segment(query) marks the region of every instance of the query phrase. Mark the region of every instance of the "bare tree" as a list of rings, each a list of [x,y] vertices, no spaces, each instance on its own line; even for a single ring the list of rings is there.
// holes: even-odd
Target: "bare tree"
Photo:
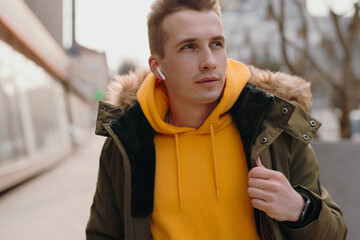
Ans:
[[[289,69],[294,74],[305,76],[310,72],[305,70],[303,64],[297,64],[291,61],[288,56],[288,49],[292,48],[298,51],[301,55],[298,61],[310,63],[311,71],[315,70],[332,88],[335,97],[338,101],[341,114],[339,121],[342,138],[351,138],[351,124],[349,116],[350,112],[358,107],[360,100],[360,95],[357,90],[360,89],[360,77],[355,74],[355,67],[360,67],[353,64],[354,54],[360,54],[359,42],[360,22],[359,16],[360,2],[354,3],[354,12],[348,23],[344,26],[340,26],[340,16],[330,9],[330,13],[332,24],[336,34],[337,39],[329,40],[324,33],[322,37],[328,44],[322,46],[321,51],[325,51],[328,56],[334,56],[334,54],[338,54],[337,58],[341,59],[341,64],[334,66],[328,66],[325,70],[321,65],[313,56],[309,46],[309,37],[308,33],[309,23],[307,19],[308,13],[304,1],[300,0],[292,0],[298,7],[301,18],[301,28],[303,40],[303,47],[299,47],[293,42],[287,39],[285,34],[284,27],[287,21],[285,17],[285,0],[280,0],[280,15],[273,18],[278,22],[279,32],[281,36],[282,50],[284,61]],[[333,51],[332,45],[340,46],[341,51],[337,52]],[[340,77],[333,74],[334,70],[340,73]],[[273,7],[271,1],[269,7]],[[333,69],[332,72],[328,70]]]
[[[360,76],[359,72],[360,64],[360,19],[359,15],[360,7],[360,1],[354,3],[350,13],[348,13],[346,17],[335,13],[330,7],[330,16],[326,18],[316,18],[310,15],[306,7],[305,0],[266,0],[263,4],[267,9],[265,19],[276,22],[278,27],[277,31],[280,37],[281,51],[283,62],[292,74],[301,76],[308,80],[321,79],[331,86],[336,108],[342,110],[338,120],[342,138],[351,138],[351,125],[349,113],[360,106],[360,95],[357,90],[360,90]],[[322,39],[318,45],[314,45],[311,37],[314,32]],[[289,36],[289,28],[297,28],[297,37]],[[287,10],[290,4],[296,9],[296,14],[289,15]],[[292,25],[294,16],[298,18],[297,22],[301,24]],[[234,0],[227,0],[233,3],[227,5],[235,9]],[[321,28],[326,22],[327,28]],[[226,10],[226,5],[225,3],[222,7]],[[328,34],[333,32],[333,37]],[[242,4],[247,0],[241,0]]]

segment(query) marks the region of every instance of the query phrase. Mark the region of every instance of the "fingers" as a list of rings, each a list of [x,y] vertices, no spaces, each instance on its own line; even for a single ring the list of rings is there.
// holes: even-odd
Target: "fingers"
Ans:
[[[267,191],[268,190],[253,187],[249,187],[247,192],[250,197],[250,198],[255,199],[259,199],[268,202],[274,201],[272,193]]]
[[[259,155],[256,159],[256,165],[259,167],[265,168],[262,163],[260,158]]]
[[[260,157],[257,157],[256,159],[256,163],[257,167],[255,167],[249,171],[248,178],[256,178],[269,179],[277,176],[278,174],[278,172],[270,169],[265,168],[265,167],[262,163]]]
[[[250,178],[248,179],[253,178],[270,179],[273,175],[273,171],[265,168],[263,167],[256,167],[249,171],[248,178]]]
[[[248,189],[248,193],[251,199],[251,203],[254,208],[258,209],[267,213],[268,214],[270,213],[272,205],[273,204],[275,200],[273,195],[265,190],[251,187],[249,188]]]
[[[279,221],[296,221],[304,204],[302,197],[293,189],[289,181],[283,173],[270,169],[265,168],[261,161],[260,157],[255,158],[256,166],[249,171],[248,180],[248,194],[251,199],[251,205],[255,208],[265,212],[269,216]]]
[[[261,199],[259,199],[253,198],[251,201],[251,203],[253,207],[262,211],[266,212],[267,209],[269,205],[267,202]]]
[[[270,187],[268,186],[272,183],[268,183],[270,182],[266,180],[268,179],[264,179],[251,177],[251,178],[248,179],[248,187],[252,187],[262,189],[266,189]]]

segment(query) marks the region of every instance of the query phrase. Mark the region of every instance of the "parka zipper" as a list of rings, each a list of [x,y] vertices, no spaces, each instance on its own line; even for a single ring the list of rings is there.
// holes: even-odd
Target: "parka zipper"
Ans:
[[[259,134],[261,124],[263,121],[263,119],[270,110],[273,105],[274,101],[274,99],[273,97],[271,101],[269,101],[269,102],[265,109],[265,110],[258,119],[255,126],[255,132],[252,139],[251,140],[250,144],[248,145],[248,149],[247,149],[250,154],[250,165],[251,163],[251,154],[252,148],[255,143],[255,141]],[[262,224],[261,214],[260,210],[257,210],[259,221],[261,237],[262,240],[265,240]]]
[[[250,153],[250,162],[251,160],[251,154],[252,148],[255,142],[255,141],[259,134],[261,124],[263,121],[264,116],[268,113],[273,105],[274,99],[272,99],[267,105],[265,110],[258,119],[255,126],[255,132],[252,139],[251,140],[247,150],[249,150],[250,151],[246,151]]]

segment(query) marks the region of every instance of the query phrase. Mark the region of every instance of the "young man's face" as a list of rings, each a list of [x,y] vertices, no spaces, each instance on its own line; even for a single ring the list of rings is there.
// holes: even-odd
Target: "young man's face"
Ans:
[[[168,95],[171,102],[181,104],[210,104],[216,102],[220,96],[224,87],[227,58],[225,47],[225,41],[223,27],[220,19],[214,11],[206,11],[182,10],[167,16],[164,20],[163,27],[167,35],[167,40],[164,47],[165,53],[165,57],[158,62],[166,78],[165,83],[168,91]]]

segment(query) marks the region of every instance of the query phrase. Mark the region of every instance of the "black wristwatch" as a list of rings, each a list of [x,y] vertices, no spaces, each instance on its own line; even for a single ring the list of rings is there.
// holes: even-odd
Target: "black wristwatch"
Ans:
[[[298,222],[303,222],[305,219],[311,203],[311,201],[308,195],[304,193],[300,192],[297,192],[301,195],[305,202],[305,204],[300,214],[300,218],[299,218]]]

